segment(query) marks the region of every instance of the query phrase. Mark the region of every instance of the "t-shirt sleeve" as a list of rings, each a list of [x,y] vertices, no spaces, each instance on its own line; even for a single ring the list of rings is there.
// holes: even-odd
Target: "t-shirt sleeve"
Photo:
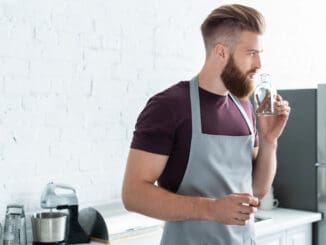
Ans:
[[[174,134],[173,118],[172,111],[164,100],[159,98],[159,96],[154,97],[150,99],[143,110],[138,117],[135,127],[131,144],[131,148],[138,149],[153,153],[165,155],[170,155],[171,150],[172,150]]]

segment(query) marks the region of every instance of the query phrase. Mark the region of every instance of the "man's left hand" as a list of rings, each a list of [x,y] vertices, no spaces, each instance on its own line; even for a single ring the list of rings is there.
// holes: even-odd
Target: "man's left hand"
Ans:
[[[258,125],[260,137],[263,140],[268,143],[272,143],[276,141],[282,133],[284,129],[290,113],[291,109],[289,105],[288,101],[281,99],[283,98],[279,95],[276,96],[275,109],[275,115],[271,116],[259,116],[257,117],[258,121]]]

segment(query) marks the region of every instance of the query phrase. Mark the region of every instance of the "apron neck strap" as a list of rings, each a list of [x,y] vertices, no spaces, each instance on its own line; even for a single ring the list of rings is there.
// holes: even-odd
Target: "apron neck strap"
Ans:
[[[238,98],[230,93],[229,94],[230,96],[240,111],[242,115],[245,120],[248,127],[251,135],[254,135],[253,125],[252,124],[248,117],[248,116],[240,102]]]
[[[252,140],[252,147],[254,147],[255,139],[255,135],[253,127],[253,125],[249,119],[248,116],[240,102],[238,98],[230,93],[229,94],[230,96],[240,111],[242,115],[245,120],[250,132]]]
[[[192,128],[192,133],[193,135],[197,135],[201,133],[202,132],[200,107],[199,92],[198,79],[198,75],[196,75],[190,82],[189,84],[190,88],[190,94],[191,108]]]

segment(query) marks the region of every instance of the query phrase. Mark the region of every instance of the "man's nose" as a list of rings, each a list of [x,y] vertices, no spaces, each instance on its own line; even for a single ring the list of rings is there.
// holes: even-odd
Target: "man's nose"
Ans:
[[[260,69],[261,67],[261,58],[259,54],[256,56],[256,60],[255,58],[254,68],[256,69]]]

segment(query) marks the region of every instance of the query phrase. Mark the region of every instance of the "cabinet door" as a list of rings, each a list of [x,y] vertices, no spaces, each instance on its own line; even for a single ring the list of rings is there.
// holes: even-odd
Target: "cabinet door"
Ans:
[[[268,235],[262,237],[258,237],[257,240],[257,245],[285,245],[285,233],[283,232],[279,232],[279,233]]]
[[[303,225],[296,228],[290,229],[287,232],[287,245],[311,245],[312,243],[312,235],[311,226],[310,224],[308,225]]]

